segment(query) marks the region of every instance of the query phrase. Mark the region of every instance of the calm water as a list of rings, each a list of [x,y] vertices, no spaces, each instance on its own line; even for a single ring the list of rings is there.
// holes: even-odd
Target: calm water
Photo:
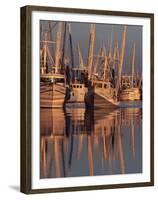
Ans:
[[[107,110],[105,111],[101,110],[89,111],[85,112],[85,109],[68,109],[64,111],[61,109],[41,109],[41,125],[40,129],[41,133],[40,142],[41,146],[40,159],[40,177],[43,178],[71,177],[82,176],[105,175],[117,174],[138,173],[142,173],[142,110],[141,106],[133,105],[129,107],[124,106],[121,108],[114,110]]]

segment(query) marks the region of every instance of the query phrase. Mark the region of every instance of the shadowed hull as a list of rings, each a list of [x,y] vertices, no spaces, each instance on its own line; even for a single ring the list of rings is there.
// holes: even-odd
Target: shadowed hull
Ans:
[[[114,109],[118,107],[119,107],[119,102],[115,101],[113,98],[109,98],[105,96],[97,94],[97,93],[93,91],[89,91],[85,96],[85,100],[86,108],[91,109]]]

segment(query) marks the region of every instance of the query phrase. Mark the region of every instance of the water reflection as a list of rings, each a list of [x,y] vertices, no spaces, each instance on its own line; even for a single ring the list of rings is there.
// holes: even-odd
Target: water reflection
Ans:
[[[40,161],[40,178],[72,177],[79,176],[86,176],[130,173],[142,173],[142,108],[122,108],[115,110],[106,110],[106,113],[101,110],[95,110],[95,112],[89,111],[85,112],[85,110],[80,108],[81,109],[68,109],[64,112],[59,109],[41,109],[41,128],[40,126],[41,134],[40,140],[41,146]]]

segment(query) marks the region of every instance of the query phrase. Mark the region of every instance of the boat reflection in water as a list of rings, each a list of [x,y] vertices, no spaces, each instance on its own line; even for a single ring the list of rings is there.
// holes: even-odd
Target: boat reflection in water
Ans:
[[[74,177],[79,176],[108,175],[115,174],[142,173],[142,108],[121,108],[114,110],[107,110],[103,113],[103,109],[99,110],[91,111],[90,110],[85,112],[85,109],[72,109],[70,108],[65,111],[58,109],[41,109],[40,148],[40,178]]]

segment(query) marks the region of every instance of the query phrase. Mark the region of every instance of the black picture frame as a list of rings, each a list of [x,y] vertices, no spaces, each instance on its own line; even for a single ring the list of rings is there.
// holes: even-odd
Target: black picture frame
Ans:
[[[44,7],[40,6],[26,6],[21,8],[21,140],[20,138],[21,146],[20,164],[21,174],[20,191],[27,194],[40,193],[61,192],[76,191],[89,190],[108,189],[134,187],[154,186],[154,15],[150,13],[127,12],[98,10],[81,9],[71,8]],[[124,16],[131,17],[150,18],[150,37],[151,47],[150,52],[151,66],[150,70],[151,90],[151,94],[150,98],[151,102],[150,107],[151,113],[150,124],[151,122],[150,139],[150,167],[150,182],[132,183],[119,184],[109,185],[105,185],[87,186],[59,188],[37,189],[32,189],[31,184],[32,177],[31,162],[31,150],[32,152],[31,143],[31,127],[32,123],[31,104],[31,93],[32,89],[31,74],[31,46],[32,42],[31,33],[31,15],[33,11],[61,12],[68,13],[76,13],[80,14],[87,13],[85,14],[105,15]]]

